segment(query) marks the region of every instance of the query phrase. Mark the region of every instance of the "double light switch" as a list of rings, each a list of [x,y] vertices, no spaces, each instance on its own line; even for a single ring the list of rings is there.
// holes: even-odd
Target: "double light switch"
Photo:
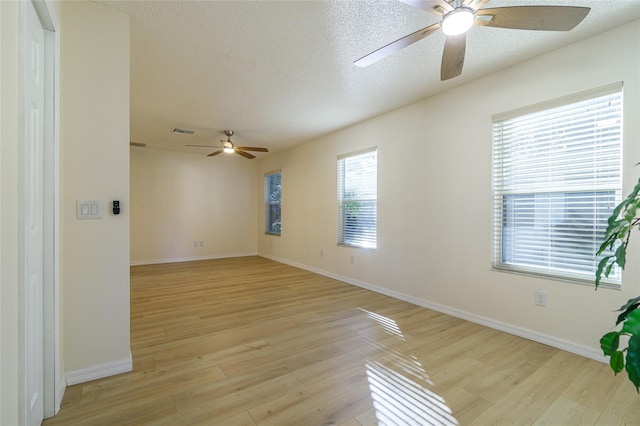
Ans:
[[[77,208],[77,219],[102,219],[102,202],[98,200],[76,200]]]

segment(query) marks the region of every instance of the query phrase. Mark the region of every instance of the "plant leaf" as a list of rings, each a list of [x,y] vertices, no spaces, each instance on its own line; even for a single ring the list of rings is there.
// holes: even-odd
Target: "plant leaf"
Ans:
[[[625,364],[624,353],[621,351],[618,351],[614,352],[610,359],[610,366],[616,375],[622,371],[624,370]]]
[[[624,244],[621,244],[618,248],[615,253],[616,259],[616,263],[623,269],[625,268],[626,260],[626,248]]]
[[[637,296],[637,297],[630,299],[622,306],[617,310],[619,312],[624,310],[628,310],[629,307],[633,305],[636,305],[640,303],[640,296]]]
[[[618,316],[616,321],[616,325],[620,324],[623,321],[625,321],[628,315],[635,310],[640,306],[640,303],[632,305],[631,305],[623,312]]]
[[[635,202],[630,204],[628,208],[626,209],[625,214],[625,219],[629,221],[630,222],[632,222],[636,215],[636,214],[640,200],[635,200]]]
[[[630,380],[634,385],[638,393],[640,393],[640,335],[633,335],[629,340],[626,361],[626,370]]]
[[[624,221],[624,226],[623,226],[618,230],[617,239],[621,241],[624,240],[627,235],[631,231],[632,227],[631,223],[629,223],[625,218]]]
[[[616,239],[616,235],[611,235],[605,234],[604,240],[601,244],[599,248],[596,253],[596,257],[597,256],[601,254],[607,250],[608,248],[612,248],[615,243]]]
[[[628,314],[636,309],[640,306],[640,296],[630,299],[622,306],[616,312],[623,312],[617,317],[616,325],[625,320]]]
[[[605,271],[605,276],[607,277],[609,276],[612,269],[615,263],[613,262],[612,261],[607,267]]]
[[[609,231],[615,224],[621,212],[628,201],[628,199],[625,199],[619,204],[615,207],[611,215],[608,219],[608,225],[609,225],[605,233],[609,233]]]
[[[595,285],[596,289],[597,289],[600,283],[603,271],[608,261],[612,256],[607,256],[602,258],[598,264],[596,275]]]
[[[624,230],[631,224],[628,220],[624,219],[621,219],[614,222],[612,227],[611,228],[607,233],[616,234],[615,237],[619,239],[628,231],[628,229]]]
[[[603,352],[605,356],[612,356],[618,350],[620,333],[615,331],[605,334],[600,340],[600,345]]]
[[[627,198],[628,199],[635,198],[640,192],[640,179],[639,177],[638,182],[632,191]],[[640,164],[639,162],[638,164]]]
[[[623,326],[621,333],[627,333],[633,336],[640,336],[640,310],[636,309],[628,314]]]

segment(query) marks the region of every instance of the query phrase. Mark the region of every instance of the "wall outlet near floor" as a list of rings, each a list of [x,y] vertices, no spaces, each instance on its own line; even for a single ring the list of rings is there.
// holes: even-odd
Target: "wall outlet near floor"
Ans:
[[[539,290],[535,290],[535,305],[543,307],[547,307],[547,301],[548,295],[546,291]]]
[[[320,252],[320,257],[324,257],[323,249],[321,249]]]
[[[354,257],[352,254],[350,257],[350,264],[354,264],[355,263],[354,261]]]

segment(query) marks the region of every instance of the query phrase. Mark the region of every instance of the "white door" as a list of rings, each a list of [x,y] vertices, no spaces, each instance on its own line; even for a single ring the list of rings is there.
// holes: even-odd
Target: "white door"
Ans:
[[[22,8],[21,83],[23,105],[22,115],[21,167],[22,171],[21,188],[22,209],[21,214],[22,221],[21,226],[23,249],[22,283],[22,340],[23,412],[25,425],[40,425],[43,419],[43,255],[44,248],[43,235],[43,165],[44,133],[44,34],[41,24],[32,4],[30,2]]]

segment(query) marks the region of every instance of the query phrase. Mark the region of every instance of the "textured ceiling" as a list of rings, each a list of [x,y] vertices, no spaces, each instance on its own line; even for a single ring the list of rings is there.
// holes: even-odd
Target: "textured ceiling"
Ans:
[[[207,148],[185,148],[185,144],[216,144],[225,129],[233,129],[237,134],[231,139],[238,145],[264,146],[276,152],[380,114],[390,111],[565,45],[640,18],[640,0],[540,0],[518,1],[492,0],[487,7],[537,4],[586,6],[593,8],[586,19],[572,31],[560,33],[510,30],[474,26],[467,35],[467,54],[462,75],[445,83],[439,80],[444,35],[438,33],[420,41],[385,59],[366,68],[353,66],[354,60],[405,35],[439,21],[437,16],[396,1],[99,1],[131,15],[131,140],[156,148],[206,154],[213,151]],[[196,130],[193,136],[171,134],[172,127]]]

